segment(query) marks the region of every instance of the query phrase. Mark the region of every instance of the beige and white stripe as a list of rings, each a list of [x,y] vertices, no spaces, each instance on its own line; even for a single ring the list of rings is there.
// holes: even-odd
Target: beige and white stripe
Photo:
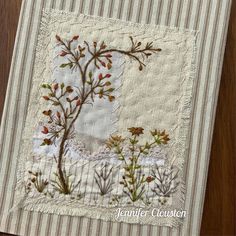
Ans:
[[[206,182],[211,140],[223,58],[227,27],[230,10],[231,0],[24,0],[23,2],[9,80],[6,102],[1,124],[0,155],[0,231],[21,235],[45,236],[73,235],[104,235],[108,236],[113,235],[195,235],[199,234]],[[115,223],[81,217],[74,217],[51,215],[22,211],[8,213],[8,210],[12,207],[16,180],[15,172],[17,164],[17,156],[20,138],[26,116],[27,107],[33,69],[35,52],[42,10],[44,8],[51,8],[81,13],[121,19],[136,22],[166,25],[195,30],[199,30],[197,46],[197,73],[195,81],[195,90],[193,106],[193,112],[191,124],[192,128],[189,137],[189,155],[185,167],[185,173],[187,189],[186,202],[185,206],[188,212],[184,225],[177,229],[164,227],[141,225],[131,225],[123,223]]]

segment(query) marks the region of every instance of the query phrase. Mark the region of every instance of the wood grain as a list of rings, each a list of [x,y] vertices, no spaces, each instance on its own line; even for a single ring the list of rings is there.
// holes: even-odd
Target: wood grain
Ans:
[[[236,140],[236,26],[236,1],[233,1],[230,20],[225,54],[220,88],[216,116],[213,138],[208,177],[204,208],[201,231],[201,235],[236,235],[236,230],[235,225],[236,219],[235,211],[236,187],[235,182],[236,178],[235,174]]]
[[[205,201],[201,231],[201,235],[236,235],[235,219],[235,188],[236,190],[235,181],[236,178],[235,173],[236,141],[236,26],[236,1],[233,1],[232,11],[230,21],[226,50],[223,69],[217,109],[211,155]],[[21,0],[0,0],[0,7],[1,12],[0,17],[0,56],[0,80],[1,84],[0,89],[0,118],[2,114],[6,90],[14,42],[17,26],[21,3]],[[1,232],[0,235],[7,235]]]
[[[9,72],[14,44],[16,32],[18,21],[21,5],[21,0],[1,0],[0,3],[0,54],[3,56],[0,56],[0,80],[1,84],[0,89],[0,119],[1,119],[4,103],[7,85]]]

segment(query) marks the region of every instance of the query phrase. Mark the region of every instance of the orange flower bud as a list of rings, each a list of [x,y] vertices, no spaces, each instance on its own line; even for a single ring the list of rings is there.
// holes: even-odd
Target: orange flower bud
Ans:
[[[146,182],[150,183],[151,182],[155,179],[151,176],[149,176],[146,178]]]
[[[113,100],[115,100],[115,97],[110,95],[109,94],[108,98],[111,103]]]
[[[59,55],[63,57],[67,55],[68,53],[64,51],[62,51]]]
[[[42,97],[46,100],[49,100],[49,97],[48,96],[44,96]]]
[[[45,126],[44,125],[42,133],[44,134],[48,134],[49,131],[47,127]]]
[[[68,93],[72,93],[73,92],[73,88],[71,86],[67,86],[66,89],[66,90]]]
[[[47,111],[43,111],[43,114],[47,116],[50,116],[52,112],[53,111],[49,110]]]
[[[73,40],[77,40],[79,37],[79,35],[77,35],[72,38]]]
[[[53,144],[51,143],[53,142],[49,139],[44,139],[44,144],[49,145]]]
[[[61,42],[61,38],[57,35],[55,36],[58,41]]]
[[[108,62],[107,67],[109,71],[112,67],[112,64],[110,63],[109,64]]]

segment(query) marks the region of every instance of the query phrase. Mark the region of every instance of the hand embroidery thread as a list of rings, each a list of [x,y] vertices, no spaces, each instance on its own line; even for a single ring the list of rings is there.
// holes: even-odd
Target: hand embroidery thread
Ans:
[[[107,99],[111,102],[116,98],[111,94],[114,90],[110,81],[111,74],[99,74],[98,78],[94,78],[93,72],[89,71],[89,67],[93,62],[95,67],[99,70],[101,66],[109,70],[112,66],[112,53],[115,52],[129,57],[138,63],[140,72],[145,66],[144,60],[154,53],[160,52],[161,48],[154,48],[152,42],[148,43],[143,47],[141,42],[135,42],[131,36],[131,48],[128,50],[123,50],[115,48],[109,48],[103,41],[100,45],[96,42],[93,42],[92,46],[87,42],[85,40],[83,45],[78,45],[76,49],[72,49],[71,45],[78,40],[79,36],[75,36],[69,41],[64,40],[56,34],[57,44],[63,48],[59,56],[67,58],[68,62],[60,65],[61,69],[68,67],[72,70],[78,70],[81,86],[79,87],[66,86],[64,83],[42,84],[42,88],[46,89],[48,93],[42,98],[56,108],[55,111],[49,110],[43,111],[43,114],[48,118],[47,125],[44,126],[42,132],[46,136],[41,145],[49,145],[56,144],[57,139],[60,139],[59,146],[58,156],[53,156],[57,164],[57,173],[55,173],[56,179],[52,184],[59,193],[71,194],[80,181],[74,184],[70,183],[69,179],[69,175],[65,170],[63,163],[63,159],[67,151],[67,141],[73,137],[74,133],[74,122],[78,119],[84,105],[93,103],[95,95],[100,98]],[[83,66],[80,62],[85,56],[86,53],[91,56]]]
[[[151,143],[147,142],[143,145],[139,144],[138,137],[143,134],[143,127],[133,127],[128,129],[132,135],[130,138],[126,139],[120,136],[113,136],[108,140],[107,145],[110,149],[114,149],[115,152],[120,160],[123,162],[124,174],[122,177],[122,181],[119,183],[124,186],[123,192],[129,197],[132,202],[135,202],[139,200],[144,200],[144,196],[146,184],[152,182],[156,176],[145,176],[142,170],[142,166],[139,161],[140,158],[145,158],[145,156],[149,154],[150,150],[154,148],[155,146],[163,144],[167,144],[170,139],[169,138],[165,131],[161,132],[156,130],[150,132],[154,140]],[[125,142],[128,142],[129,147],[128,150],[129,154],[127,156],[127,150],[125,150],[124,145]],[[159,188],[159,185],[156,187]]]

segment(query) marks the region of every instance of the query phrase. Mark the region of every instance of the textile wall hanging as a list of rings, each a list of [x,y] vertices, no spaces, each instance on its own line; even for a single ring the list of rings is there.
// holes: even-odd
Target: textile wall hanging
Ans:
[[[1,173],[0,184],[1,190],[0,219],[1,231],[22,235],[137,235],[199,235],[212,131],[230,7],[230,0],[208,0],[203,3],[199,0],[173,1],[118,1],[24,0],[22,8],[10,76],[7,97],[1,127]]]

